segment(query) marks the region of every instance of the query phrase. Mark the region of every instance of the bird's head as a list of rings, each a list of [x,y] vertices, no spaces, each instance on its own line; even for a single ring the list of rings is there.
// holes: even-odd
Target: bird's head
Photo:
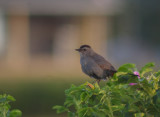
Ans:
[[[74,49],[80,53],[80,56],[85,56],[90,55],[93,51],[91,47],[92,46],[86,45],[81,45],[79,49]]]

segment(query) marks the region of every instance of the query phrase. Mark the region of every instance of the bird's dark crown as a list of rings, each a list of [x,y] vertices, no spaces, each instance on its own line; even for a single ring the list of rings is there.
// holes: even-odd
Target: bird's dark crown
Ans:
[[[83,47],[91,48],[91,46],[87,45],[84,45],[80,46],[80,49],[85,48]]]

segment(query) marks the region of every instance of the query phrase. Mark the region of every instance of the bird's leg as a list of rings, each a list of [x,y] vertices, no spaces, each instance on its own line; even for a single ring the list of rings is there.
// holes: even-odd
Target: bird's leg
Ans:
[[[93,84],[97,82],[99,85],[100,79],[96,79],[97,80],[93,81],[92,85]]]
[[[101,80],[99,78],[97,81],[98,85]]]
[[[96,80],[91,83],[93,84],[98,81]]]

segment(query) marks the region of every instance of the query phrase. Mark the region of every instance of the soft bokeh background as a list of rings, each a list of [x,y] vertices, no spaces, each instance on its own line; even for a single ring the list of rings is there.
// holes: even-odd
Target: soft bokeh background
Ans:
[[[23,113],[23,117],[56,117],[55,111],[52,110],[52,106],[58,104],[63,104],[64,98],[64,90],[72,84],[79,84],[92,80],[81,72],[79,61],[79,55],[73,50],[83,44],[88,44],[92,46],[94,50],[101,54],[117,68],[121,65],[127,63],[136,63],[138,68],[149,62],[155,62],[156,64],[155,70],[160,68],[160,8],[160,1],[156,0],[152,1],[142,0],[1,0],[0,3],[0,93],[7,93],[12,95],[18,100],[14,103],[12,103],[12,107],[20,109]]]

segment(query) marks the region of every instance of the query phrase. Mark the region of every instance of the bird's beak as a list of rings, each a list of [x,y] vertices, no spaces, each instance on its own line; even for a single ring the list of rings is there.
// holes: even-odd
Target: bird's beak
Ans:
[[[79,49],[74,49],[79,52],[81,50]]]

